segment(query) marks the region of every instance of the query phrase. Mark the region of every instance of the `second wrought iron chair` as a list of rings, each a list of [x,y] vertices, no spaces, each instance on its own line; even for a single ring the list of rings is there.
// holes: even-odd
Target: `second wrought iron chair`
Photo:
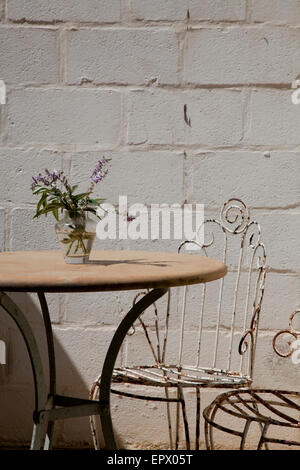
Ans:
[[[146,386],[153,390],[163,390],[163,395],[138,393],[113,387],[113,393],[137,399],[163,401],[167,402],[167,414],[170,448],[179,448],[181,414],[187,450],[191,447],[190,428],[187,420],[186,403],[183,389],[192,388],[196,390],[196,403],[195,448],[199,450],[200,440],[200,388],[239,388],[251,385],[253,374],[258,327],[263,297],[266,271],[266,255],[265,248],[261,241],[261,230],[257,221],[251,221],[248,209],[242,201],[237,199],[231,199],[223,205],[219,220],[207,219],[198,231],[198,240],[190,242],[184,241],[179,247],[179,252],[198,248],[190,252],[196,256],[200,255],[214,257],[222,260],[228,266],[228,273],[226,277],[209,285],[191,286],[172,289],[175,305],[172,305],[170,291],[163,316],[155,304],[153,314],[147,311],[140,316],[138,321],[133,327],[128,342],[143,335],[153,361],[146,364],[135,357],[128,357],[129,363],[114,369],[113,384],[131,384],[135,387]],[[100,449],[99,438],[97,434],[96,417],[92,417],[91,426],[95,448]],[[101,374],[91,387],[90,399],[97,399]],[[170,405],[172,401],[176,403],[175,416],[172,420]],[[200,240],[203,230],[208,238]],[[139,293],[135,299],[144,293]],[[176,392],[174,397],[171,390]]]
[[[246,446],[259,450],[263,448],[268,449],[270,445],[278,448],[295,446],[300,448],[300,391],[296,391],[272,389],[253,389],[252,388],[227,392],[218,395],[204,411],[206,449],[214,450],[219,439],[220,443],[220,434],[216,437],[216,432],[236,437],[240,450],[244,450]],[[300,315],[300,310],[296,309],[290,316],[289,329],[279,331],[273,338],[273,350],[281,357],[285,358],[290,357],[296,365],[300,363],[300,332],[294,325],[296,317]],[[251,442],[250,430],[255,424],[260,426],[260,432],[256,443]],[[231,449],[234,445],[234,437],[231,438]]]

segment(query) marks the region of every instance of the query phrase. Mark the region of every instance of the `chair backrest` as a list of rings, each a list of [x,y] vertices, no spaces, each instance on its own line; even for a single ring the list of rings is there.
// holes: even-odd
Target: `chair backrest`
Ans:
[[[139,322],[148,344],[155,363],[166,363],[178,366],[189,364],[193,368],[206,367],[219,370],[234,371],[252,378],[259,320],[264,291],[266,252],[261,240],[261,230],[258,222],[250,220],[249,212],[243,202],[237,199],[231,199],[223,205],[219,220],[207,218],[198,230],[199,235],[204,232],[204,241],[200,244],[200,239],[192,241],[184,241],[179,247],[178,251],[217,258],[223,261],[228,267],[228,274],[220,280],[205,284],[172,289],[172,300],[170,292],[165,302],[164,315],[160,315],[161,309],[154,304],[154,317],[150,318],[150,312],[146,312],[140,317]],[[192,245],[198,249],[190,252]]]

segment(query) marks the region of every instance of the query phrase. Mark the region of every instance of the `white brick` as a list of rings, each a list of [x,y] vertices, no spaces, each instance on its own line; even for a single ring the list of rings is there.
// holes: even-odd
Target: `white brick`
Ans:
[[[67,89],[63,90],[49,89],[27,89],[12,92],[8,99],[8,139],[11,144],[23,143],[92,144],[115,145],[119,139],[121,107],[120,93],[113,91],[86,89]]]
[[[99,197],[105,197],[110,204],[118,204],[120,195],[127,195],[129,204],[136,202],[143,204],[160,203],[183,203],[183,154],[171,152],[115,152],[107,154],[111,159],[108,176],[95,187],[95,193]],[[72,174],[72,181],[81,183],[80,189],[85,190],[88,183],[88,179],[99,157],[99,153],[93,153],[86,154],[73,154],[71,176]]]
[[[4,251],[5,241],[5,213],[4,209],[0,208],[0,251]]]
[[[80,326],[87,326],[116,325],[116,320],[120,320],[119,316],[121,308],[120,303],[119,294],[111,292],[100,292],[96,293],[77,293],[67,294],[65,300],[65,317],[64,319],[66,323],[76,323]]]
[[[1,71],[1,79],[9,84],[22,83],[36,83],[40,84],[49,83],[56,83],[58,79],[59,67],[59,56],[58,33],[54,30],[31,28],[1,26],[0,31]]]
[[[141,92],[133,92],[130,96],[128,142],[132,144],[182,144],[225,145],[238,143],[242,136],[243,95],[240,91],[224,90],[197,90],[181,92],[173,91],[152,90]],[[184,121],[184,108],[185,104],[187,117],[191,119],[191,127]]]
[[[300,276],[298,275],[281,274],[269,272],[266,278],[266,285],[261,318],[261,328],[274,330],[287,329],[289,322],[289,318],[291,314],[296,308],[300,307]]]
[[[35,209],[14,208],[12,212],[12,219],[11,223],[12,227],[11,244],[10,250],[14,251],[23,250],[35,250],[60,249],[56,238],[55,227],[56,220],[51,214],[45,217],[32,220],[35,213]]]
[[[0,185],[5,190],[3,193],[3,200],[7,202],[14,202],[18,203],[31,202],[38,203],[38,197],[33,195],[30,187],[32,180],[31,178],[39,173],[43,173],[46,167],[50,171],[54,169],[62,169],[62,159],[60,154],[54,152],[26,150],[26,151],[4,148],[0,148],[0,160],[1,164]]]
[[[152,29],[144,30],[108,30],[104,31],[94,30],[73,31],[69,32],[67,79],[68,83],[79,83],[83,81],[90,81],[94,83],[122,83],[143,84],[155,79],[160,83],[172,84],[178,82],[178,46],[175,32]]]
[[[292,212],[282,211],[272,211],[269,213],[260,213],[259,219],[263,228],[263,239],[267,248],[267,264],[272,268],[279,270],[290,270],[299,272],[299,262],[300,242],[299,238],[300,222],[300,215],[299,211]]]
[[[232,197],[241,198],[248,207],[283,207],[292,204],[299,204],[299,184],[298,177],[300,169],[300,161],[298,153],[278,151],[270,153],[270,158],[265,157],[263,152],[237,151],[232,152],[223,152],[200,154],[193,157],[193,165],[190,169],[193,191],[192,200],[199,203],[204,203],[207,210],[210,206],[220,207],[222,203]],[[265,183],[270,181],[270,185]]]
[[[251,20],[257,22],[270,22],[278,24],[300,24],[300,4],[299,0],[285,0],[283,3],[282,0],[252,0],[251,5]]]
[[[250,28],[236,28],[224,30],[203,29],[190,32],[187,39],[187,48],[184,60],[184,78],[187,83],[198,84],[234,84],[291,82],[299,75],[298,66],[300,59],[299,43],[300,39],[300,31],[296,30],[279,28],[275,29]]]
[[[132,12],[136,19],[140,20],[163,21],[173,21],[186,19],[188,9],[191,21],[203,20],[216,21],[228,21],[243,20],[245,17],[245,0],[230,0],[225,2],[222,0],[202,0],[200,3],[199,0],[140,0],[133,0],[131,7]]]
[[[204,0],[200,1],[196,0],[189,0],[189,6],[190,16],[191,20],[204,20],[227,21],[235,21],[244,20],[246,15],[246,0],[230,0],[226,1],[220,0]]]
[[[87,3],[80,0],[65,0],[62,2],[59,0],[27,0],[25,3],[18,0],[10,0],[8,3],[8,13],[9,19],[16,21],[55,22],[66,21],[101,22],[112,22],[119,21],[120,17],[120,0],[89,0]]]
[[[189,1],[187,0],[153,0],[150,2],[147,0],[133,0],[131,3],[131,9],[132,13],[136,19],[141,20],[150,20],[154,21],[165,20],[174,21],[179,20],[183,20],[186,18]]]
[[[247,141],[252,144],[263,145],[299,145],[299,133],[300,117],[299,106],[292,103],[291,98],[293,90],[257,90],[252,92],[250,100],[249,110],[250,116],[250,125],[248,130]]]
[[[57,379],[59,385],[60,393],[73,396],[80,396],[84,398],[88,397],[89,390],[92,384],[100,374],[101,370],[109,344],[113,336],[114,330],[110,329],[100,330],[102,329],[74,328],[75,327],[63,328],[54,327],[54,335],[56,343]]]

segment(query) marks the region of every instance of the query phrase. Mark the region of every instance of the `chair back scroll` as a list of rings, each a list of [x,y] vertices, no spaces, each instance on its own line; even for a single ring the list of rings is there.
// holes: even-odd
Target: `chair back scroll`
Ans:
[[[295,323],[297,315],[300,321],[300,309],[296,309],[290,316],[289,321],[289,328],[287,329],[281,330],[274,336],[273,341],[273,348],[277,355],[284,358],[291,357],[295,360],[296,363],[300,363],[300,330],[296,328]]]
[[[196,367],[201,366],[201,355],[204,349],[206,353],[205,365],[209,360],[211,368],[237,372],[252,377],[254,364],[258,327],[263,296],[266,271],[266,254],[265,247],[261,242],[261,229],[258,222],[250,220],[249,212],[245,204],[239,199],[230,199],[223,205],[219,219],[206,219],[197,232],[204,231],[204,239],[201,244],[201,255],[219,258],[228,266],[228,275],[216,282],[201,285],[202,295],[199,305],[199,323]],[[186,315],[187,292],[191,287],[184,287],[184,306],[182,310],[182,318]],[[204,321],[207,314],[212,316],[212,322]],[[182,251],[187,242],[183,242],[178,251]],[[209,358],[207,352],[207,344],[211,344]],[[209,296],[209,290],[214,294]],[[212,302],[214,306],[212,311]]]

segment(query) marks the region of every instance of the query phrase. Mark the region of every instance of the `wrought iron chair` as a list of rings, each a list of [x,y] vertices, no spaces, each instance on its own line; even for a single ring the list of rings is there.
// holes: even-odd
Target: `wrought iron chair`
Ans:
[[[114,369],[113,384],[132,384],[136,387],[143,385],[164,391],[164,396],[154,396],[147,394],[138,394],[113,388],[112,393],[139,399],[163,401],[167,402],[167,412],[170,447],[177,449],[179,445],[179,433],[180,417],[182,413],[186,444],[186,449],[190,448],[190,432],[187,420],[186,405],[183,390],[187,388],[196,389],[196,411],[195,448],[199,450],[200,436],[200,388],[238,388],[251,385],[253,373],[258,326],[264,291],[266,254],[264,245],[260,242],[261,232],[259,224],[255,221],[251,221],[248,210],[243,202],[237,199],[230,199],[223,206],[219,220],[207,219],[198,230],[198,239],[194,241],[184,241],[179,247],[179,252],[195,249],[192,254],[214,257],[222,260],[228,267],[228,273],[226,277],[209,285],[188,286],[174,289],[176,305],[172,306],[170,290],[163,315],[159,314],[159,308],[154,304],[154,315],[150,316],[148,311],[144,312],[132,329],[130,341],[143,334],[152,359],[146,364],[138,364],[136,357],[131,363]],[[95,448],[99,449],[99,438],[97,434],[96,417],[91,417],[91,427]],[[91,387],[90,399],[97,399],[101,374]],[[170,406],[172,402],[176,402],[175,425],[175,438],[172,424]],[[205,229],[206,236],[209,230],[209,240],[199,240]],[[219,250],[213,251],[218,241],[222,241]],[[176,396],[171,396],[171,390],[175,390]],[[234,249],[236,242],[238,246],[237,254]],[[135,299],[144,293],[139,293]]]
[[[243,390],[238,390],[222,393],[204,410],[206,448],[212,451],[215,447],[213,430],[217,430],[240,438],[240,449],[244,450],[252,423],[258,423],[261,430],[260,436],[257,446],[257,450],[261,450],[263,446],[268,449],[269,444],[279,444],[285,446],[300,446],[300,437],[296,441],[294,436],[282,438],[283,431],[287,433],[296,429],[300,434],[300,391],[293,391],[251,388]],[[292,357],[295,363],[300,364],[300,331],[295,328],[293,324],[296,315],[300,315],[300,308],[291,314],[289,324],[289,329],[278,331],[273,340],[273,349],[282,358]]]

